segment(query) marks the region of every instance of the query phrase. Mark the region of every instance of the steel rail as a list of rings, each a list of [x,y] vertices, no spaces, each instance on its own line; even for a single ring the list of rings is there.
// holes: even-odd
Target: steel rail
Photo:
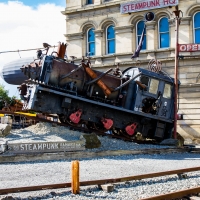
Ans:
[[[195,193],[199,193],[200,191],[200,187],[194,187],[196,188],[185,189],[187,190],[182,190],[166,194],[155,196],[147,198],[140,199],[143,200],[170,200],[176,198],[181,198],[187,195],[193,194]]]
[[[180,174],[188,172],[199,171],[200,171],[200,167],[196,167],[192,168],[189,168],[176,170],[172,170],[163,172],[159,172],[148,174],[137,175],[133,176],[118,178],[110,179],[96,180],[88,181],[84,181],[80,182],[80,186],[99,185],[111,183],[115,183],[128,181],[139,180],[144,179],[157,177],[170,175],[175,174]],[[0,189],[0,195],[11,193],[15,193],[31,191],[44,190],[51,189],[55,189],[62,188],[71,187],[71,183],[62,183],[58,184],[42,185],[36,186],[22,187],[14,188]]]

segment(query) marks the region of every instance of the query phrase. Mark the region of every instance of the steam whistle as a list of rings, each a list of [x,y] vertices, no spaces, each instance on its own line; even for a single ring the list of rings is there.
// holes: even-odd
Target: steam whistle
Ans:
[[[57,54],[59,58],[64,59],[65,54],[66,50],[67,44],[66,44],[59,42],[57,50]]]
[[[105,85],[103,81],[99,80],[98,79],[96,83],[98,84],[98,85],[103,91],[106,96],[109,96],[111,94],[111,90]],[[83,66],[86,72],[92,79],[96,79],[97,77],[96,73],[88,66],[90,65],[86,65],[86,64],[82,62],[82,66]]]

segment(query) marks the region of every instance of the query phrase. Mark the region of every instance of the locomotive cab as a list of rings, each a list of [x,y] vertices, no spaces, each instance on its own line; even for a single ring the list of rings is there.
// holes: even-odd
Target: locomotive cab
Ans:
[[[161,117],[159,118],[173,119],[173,103],[174,99],[173,92],[173,79],[166,76],[160,73],[157,73],[149,71],[144,69],[138,68],[132,68],[125,72],[125,75],[129,75],[129,76],[133,77],[140,73],[142,74],[134,80],[129,86],[128,91],[128,95],[126,101],[125,107],[132,110],[145,113],[149,115],[155,115]]]

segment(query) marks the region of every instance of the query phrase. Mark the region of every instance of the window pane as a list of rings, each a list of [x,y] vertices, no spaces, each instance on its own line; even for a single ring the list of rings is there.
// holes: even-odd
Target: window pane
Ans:
[[[167,84],[165,84],[165,86],[163,96],[165,98],[169,98],[167,99],[171,98],[171,85]]]
[[[96,43],[92,42],[90,43],[89,44],[89,55],[91,56],[95,55],[95,44]]]
[[[115,33],[114,26],[112,25],[108,27],[107,32],[107,39],[111,39],[115,38]]]
[[[144,35],[144,37],[142,47],[141,49],[144,50],[146,49],[146,35]],[[138,44],[139,44],[141,36],[138,36]]]
[[[149,88],[149,93],[156,94],[157,94],[159,81],[155,79],[151,79],[150,85]]]
[[[87,4],[93,4],[93,0],[87,0]]]
[[[200,12],[199,12],[195,14],[194,21],[194,28],[200,28]]]
[[[144,21],[140,21],[137,25],[137,37],[138,41],[137,39],[137,44],[139,44],[140,40],[144,27],[145,26]],[[146,31],[145,29],[144,35],[143,44],[141,49],[144,50],[146,49]]]
[[[163,18],[160,20],[159,27],[159,31],[162,32],[168,32],[169,31],[169,27],[168,18]]]
[[[115,53],[115,40],[108,40],[108,53]]]
[[[146,49],[146,36],[145,34],[142,46],[142,50]]]
[[[88,42],[95,41],[94,37],[95,39],[94,28],[93,28],[89,30],[88,33]]]
[[[145,22],[141,21],[137,24],[137,35],[141,35],[144,28],[144,23]],[[145,33],[146,35],[146,31],[145,29]]]
[[[160,48],[170,47],[169,46],[169,33],[162,33],[164,34],[160,34]]]
[[[196,29],[195,32],[195,43],[200,43],[200,29]]]

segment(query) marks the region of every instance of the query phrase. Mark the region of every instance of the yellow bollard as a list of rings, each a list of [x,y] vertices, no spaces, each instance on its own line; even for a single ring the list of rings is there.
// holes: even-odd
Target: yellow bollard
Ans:
[[[77,161],[73,161],[72,164],[72,185],[71,183],[72,189],[72,193],[75,194],[79,194],[80,189],[79,188],[80,185],[79,180],[79,161],[75,160]]]

